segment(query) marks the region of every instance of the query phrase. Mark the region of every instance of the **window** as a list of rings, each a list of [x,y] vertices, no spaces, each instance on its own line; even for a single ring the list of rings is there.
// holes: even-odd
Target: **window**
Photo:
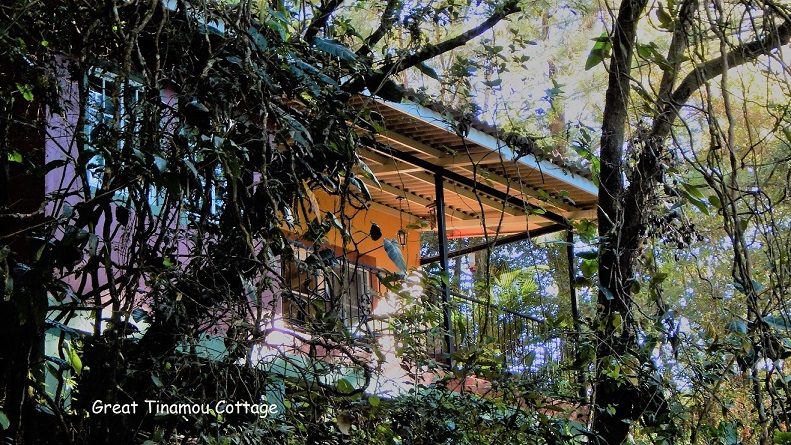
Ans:
[[[319,323],[326,317],[331,320],[340,320],[345,328],[355,336],[367,334],[366,324],[371,313],[372,301],[375,294],[375,275],[370,268],[350,262],[338,264],[328,269],[326,273],[318,269],[314,269],[308,266],[318,260],[316,255],[300,247],[294,249],[294,257],[282,259],[281,273],[284,285],[288,287],[282,291],[282,313],[284,318],[296,326]]]
[[[137,129],[142,117],[143,93],[142,85],[132,80],[124,79],[105,71],[97,71],[87,77],[87,92],[84,130],[86,143],[85,148],[90,156],[86,164],[86,175],[92,197],[103,186],[109,189],[113,188],[113,184],[105,184],[105,180],[111,180],[112,168],[108,168],[106,161],[127,144],[137,145],[139,141]],[[218,162],[208,166],[200,148],[198,137],[207,138],[181,129],[192,150],[188,161],[194,166],[195,180],[183,193],[186,210],[181,221],[186,224],[190,220],[195,220],[197,215],[204,209],[204,196],[212,196],[207,204],[210,219],[216,218],[220,213],[224,204],[225,189],[223,168]],[[164,191],[152,188],[149,192],[149,201],[155,214],[158,214],[164,201]],[[120,204],[125,205],[130,194],[126,188],[121,188],[114,193],[114,199]]]
[[[197,181],[187,188],[184,195],[186,208],[186,220],[195,220],[205,209],[210,220],[217,219],[224,207],[226,188],[225,174],[222,166],[218,161],[212,162],[207,162],[203,155],[194,149],[188,161],[194,168],[193,173],[196,177]],[[207,202],[203,201],[205,196],[211,197]],[[194,148],[198,144],[191,144]]]
[[[371,314],[372,302],[374,294],[375,275],[371,269],[358,264],[350,262],[333,268],[333,275],[327,283],[331,294],[337,296],[334,300],[336,304],[335,310],[337,314],[347,328],[354,334],[364,334],[365,324]]]
[[[281,263],[281,276],[285,287],[282,291],[282,311],[283,317],[294,325],[305,325],[312,322],[328,311],[329,303],[324,287],[323,274],[318,270],[311,270],[308,262],[310,255],[305,248],[297,247],[293,249],[293,258],[283,257]]]
[[[105,177],[108,172],[105,162],[105,157],[136,138],[135,130],[140,113],[139,107],[142,91],[140,84],[132,81],[121,82],[115,75],[105,72],[100,72],[88,76],[84,131],[86,138],[86,148],[92,155],[86,165],[87,180],[92,194],[102,187]],[[129,194],[123,189],[116,192],[116,199],[124,201]]]

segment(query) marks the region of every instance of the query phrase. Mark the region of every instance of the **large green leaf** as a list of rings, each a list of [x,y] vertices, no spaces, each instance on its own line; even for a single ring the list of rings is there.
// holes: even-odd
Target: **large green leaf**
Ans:
[[[16,85],[18,90],[21,92],[25,100],[29,102],[32,102],[34,98],[33,91],[32,93],[33,87],[29,84],[24,84],[17,83]]]
[[[361,160],[358,160],[358,164],[360,167],[364,176],[365,176],[374,182],[377,187],[381,188],[381,184],[380,183],[373,172],[371,170],[366,163]]]
[[[611,48],[611,42],[606,32],[603,32],[600,37],[593,39],[595,43],[588,56],[585,66],[585,70],[589,70],[599,64],[603,62],[604,58],[608,55]]]
[[[0,411],[0,429],[5,430],[10,426],[10,422],[8,418],[3,411]]]
[[[284,112],[282,116],[289,123],[289,133],[296,142],[304,147],[308,148],[312,148],[312,136],[306,127],[300,122],[289,114]]]
[[[384,248],[388,256],[393,262],[400,272],[406,273],[407,269],[407,266],[401,251],[400,249],[400,245],[396,239],[389,239],[385,238],[383,241]]]
[[[7,158],[9,162],[20,163],[24,162],[23,161],[23,157],[18,151],[14,150],[7,152]]]
[[[357,55],[352,50],[333,39],[324,39],[318,37],[314,39],[314,43],[317,49],[346,61],[357,61]]]
[[[256,47],[262,52],[267,50],[269,46],[268,40],[257,30],[253,27],[248,28],[248,33]]]
[[[355,391],[354,387],[349,380],[345,378],[342,378],[338,380],[337,385],[339,391],[344,394],[349,394]]]
[[[436,80],[440,80],[439,76],[435,70],[429,66],[424,62],[418,63],[415,67],[425,75],[432,78]]]
[[[671,29],[673,26],[673,18],[664,7],[664,6],[660,1],[657,8],[656,15],[662,29]]]
[[[70,345],[66,349],[67,357],[73,369],[77,375],[81,375],[83,369],[83,365],[81,360],[76,349]]]
[[[788,318],[778,317],[771,315],[769,315],[765,317],[764,316],[763,321],[775,329],[780,330],[791,331],[791,322]]]
[[[367,85],[370,91],[383,99],[393,102],[400,102],[403,98],[403,91],[392,79],[387,79],[378,84],[373,84]]]
[[[746,323],[742,321],[738,320],[733,321],[729,322],[725,325],[726,330],[736,333],[743,334],[747,334],[748,328]]]
[[[141,320],[145,322],[150,323],[153,321],[148,311],[141,308],[135,308],[132,312],[132,316],[135,322],[140,322]]]
[[[292,59],[292,63],[300,68],[303,75],[306,72],[312,74],[323,82],[332,86],[337,87],[339,86],[336,81],[325,74],[315,66],[309,64],[298,58]]]

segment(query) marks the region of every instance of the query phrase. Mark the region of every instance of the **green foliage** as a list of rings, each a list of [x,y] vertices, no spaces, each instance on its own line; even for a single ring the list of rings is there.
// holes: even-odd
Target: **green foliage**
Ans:
[[[50,2],[37,0],[9,2],[0,8],[0,104],[0,192],[0,329],[6,341],[0,349],[0,427],[36,431],[39,419],[57,419],[58,427],[41,430],[50,441],[107,442],[109,430],[128,441],[231,443],[555,443],[589,436],[583,426],[547,415],[543,401],[577,385],[564,371],[597,368],[599,383],[614,384],[617,402],[636,392],[642,396],[638,415],[616,404],[594,408],[595,415],[618,415],[641,443],[740,443],[750,433],[767,441],[771,430],[789,422],[789,316],[787,308],[789,258],[788,151],[790,119],[781,51],[753,43],[749,51],[739,47],[759,36],[784,38],[788,11],[781,2],[726,2],[715,9],[705,2],[659,1],[634,16],[651,27],[628,43],[637,55],[628,75],[631,87],[608,92],[624,94],[625,113],[635,121],[615,157],[599,151],[599,133],[586,124],[564,122],[561,100],[579,94],[559,71],[581,71],[573,40],[552,40],[549,29],[587,37],[598,32],[576,20],[556,29],[551,17],[568,6],[521,2],[522,13],[505,32],[486,33],[473,55],[428,43],[461,35],[461,28],[514,6],[516,2],[357,2],[335,11],[320,11],[334,2],[242,2],[177,2],[170,12],[159,2]],[[537,252],[525,244],[487,259],[477,278],[488,284],[467,289],[486,304],[467,310],[483,324],[453,317],[455,333],[472,341],[456,351],[453,378],[501,374],[506,343],[497,340],[497,326],[519,311],[542,317],[553,331],[538,334],[538,340],[554,341],[558,331],[571,331],[578,345],[573,363],[547,366],[534,380],[496,381],[500,392],[488,400],[423,386],[403,397],[362,396],[360,385],[370,379],[372,364],[349,350],[382,356],[370,337],[351,333],[331,308],[339,303],[318,284],[343,273],[327,240],[336,232],[349,253],[369,234],[351,233],[350,218],[366,209],[370,191],[361,178],[380,183],[355,150],[385,128],[375,114],[350,105],[349,98],[365,89],[395,101],[404,94],[390,78],[407,65],[444,84],[443,98],[472,110],[517,82],[506,73],[532,59],[523,49],[537,44],[563,47],[550,55],[552,76],[540,101],[549,102],[547,118],[509,124],[525,135],[524,123],[557,124],[544,148],[560,153],[569,148],[589,167],[594,181],[616,178],[630,189],[605,191],[626,207],[639,200],[638,213],[607,215],[615,226],[600,235],[592,221],[574,222],[578,237],[596,248],[580,255],[576,283],[548,282],[546,270],[565,270],[554,249]],[[379,277],[407,307],[389,322],[403,357],[418,369],[440,370],[450,357],[426,353],[444,339],[443,306],[435,293],[410,294],[402,287],[407,268],[398,244],[386,239],[384,247],[401,275]],[[277,395],[287,414],[277,420],[238,416],[126,418],[88,415],[90,401],[151,398],[198,403],[224,398],[253,399],[265,393]],[[281,353],[278,372],[254,366],[251,347],[284,330],[258,297],[288,286],[301,287],[285,297],[302,319],[300,329],[284,334],[307,338],[308,360]],[[583,67],[590,73],[619,49],[605,32],[589,51]],[[419,277],[429,288],[463,283],[456,270]],[[584,313],[580,322],[571,319],[567,294],[578,284]],[[711,64],[722,50],[735,51],[727,61],[742,65],[736,77]],[[629,247],[614,256],[630,263],[615,265],[600,242]],[[40,353],[35,340],[45,335],[60,348]],[[346,204],[341,208],[319,206],[319,192]],[[28,207],[10,191],[42,194]],[[685,122],[652,134],[668,115]],[[106,83],[104,100],[96,101],[96,79]],[[694,84],[692,100],[672,88]],[[315,247],[299,257],[293,240]],[[294,265],[296,279],[282,273],[285,259]],[[599,281],[618,275],[620,286],[599,286]],[[572,14],[598,11],[577,1]],[[601,77],[587,76],[592,89],[603,90]],[[558,287],[557,296],[541,293],[548,283]],[[538,355],[533,351],[521,364],[531,368]],[[333,351],[331,362],[316,359],[322,351]],[[43,180],[60,187],[39,193]],[[340,368],[355,376],[329,378]],[[541,115],[533,106],[520,112],[525,116]],[[776,443],[788,442],[785,432],[775,432]],[[688,41],[671,46],[673,36],[686,36]]]
[[[773,438],[773,443],[783,445],[787,445],[791,444],[791,433],[783,431],[775,431]]]
[[[459,394],[437,386],[421,386],[404,395],[388,400],[382,400],[381,405],[368,407],[355,413],[354,418],[357,424],[352,426],[349,440],[353,443],[395,443],[419,445],[424,444],[486,444],[509,443],[541,444],[550,443],[572,443],[574,425],[554,419],[531,409],[514,408],[507,399],[499,400],[468,394]]]
[[[612,45],[610,36],[605,31],[601,36],[594,39],[592,39],[595,43],[592,48],[585,63],[585,70],[589,70],[602,62],[609,57]]]
[[[383,241],[383,245],[386,252],[391,261],[394,263],[398,271],[402,274],[406,273],[407,269],[406,263],[401,252],[400,243],[395,239],[389,239],[385,238]]]
[[[403,92],[389,77],[404,69],[384,55],[359,46],[392,37],[398,29],[382,28],[383,36],[364,38],[349,21],[327,10],[328,21],[315,20],[321,7],[306,3],[307,12],[284,3],[194,2],[100,2],[90,7],[34,1],[1,7],[0,63],[9,70],[2,77],[2,163],[32,182],[54,184],[32,209],[9,208],[4,186],[0,202],[3,337],[25,339],[19,350],[1,349],[0,362],[19,363],[21,379],[4,386],[12,371],[2,370],[0,400],[13,393],[23,395],[24,411],[2,411],[25,426],[38,420],[21,414],[51,412],[58,420],[57,439],[99,443],[108,431],[130,443],[141,437],[158,444],[182,437],[205,443],[342,443],[352,431],[346,415],[367,401],[367,409],[384,411],[385,400],[362,396],[376,365],[359,354],[382,355],[368,325],[348,327],[338,315],[352,273],[327,240],[338,234],[343,252],[353,253],[368,235],[352,231],[351,219],[368,208],[370,193],[362,177],[381,185],[357,153],[359,145],[383,129],[379,118],[348,99],[366,89],[386,99],[399,100]],[[106,416],[90,414],[92,400],[125,403],[149,399],[172,403],[208,403],[219,400],[253,400],[272,393],[286,412],[278,421],[229,414]],[[435,331],[414,343],[404,342],[403,356],[425,365],[428,344],[441,337],[439,306],[431,296],[419,295],[420,301],[393,323],[395,333],[407,339],[428,325]],[[419,52],[427,44],[419,35],[429,12],[452,21],[464,21],[459,5],[449,4],[434,8],[416,7],[389,25],[415,32],[416,40],[397,51],[431,74],[425,61],[449,49]],[[304,343],[306,351],[291,349],[258,358],[255,347],[266,344],[270,336],[288,336]],[[380,278],[397,292],[408,269],[397,242],[385,240],[385,249],[400,275]],[[32,342],[44,334],[48,342],[47,357],[34,357]],[[272,308],[275,303],[290,307],[286,330]],[[384,422],[369,432],[396,441]],[[22,143],[15,137],[26,128],[42,132]],[[54,144],[44,160],[38,138]],[[10,213],[22,223],[4,224]]]

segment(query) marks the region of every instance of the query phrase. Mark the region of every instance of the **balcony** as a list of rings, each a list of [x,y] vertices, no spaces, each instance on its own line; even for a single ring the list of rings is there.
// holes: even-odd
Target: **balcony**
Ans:
[[[539,317],[476,298],[457,291],[448,291],[449,301],[443,302],[441,287],[428,276],[414,273],[397,286],[384,287],[385,270],[352,263],[344,263],[342,256],[333,260],[324,274],[311,273],[304,263],[312,260],[304,249],[294,260],[282,261],[283,280],[292,287],[280,291],[281,322],[299,337],[307,338],[316,333],[343,332],[345,339],[369,351],[366,356],[375,366],[377,354],[380,362],[387,362],[392,370],[403,370],[405,362],[417,367],[422,365],[439,372],[466,367],[469,374],[487,374],[491,377],[502,373],[533,377],[547,383],[558,380],[575,357],[574,343],[563,333],[554,331]],[[379,354],[370,353],[375,345],[379,347]]]
[[[457,354],[463,351],[477,351],[483,348],[487,348],[494,352],[494,360],[504,372],[515,374],[541,374],[547,377],[559,373],[562,365],[574,359],[573,346],[563,334],[551,331],[543,320],[521,312],[512,310],[455,292],[451,291],[451,327],[450,332],[455,350]]]

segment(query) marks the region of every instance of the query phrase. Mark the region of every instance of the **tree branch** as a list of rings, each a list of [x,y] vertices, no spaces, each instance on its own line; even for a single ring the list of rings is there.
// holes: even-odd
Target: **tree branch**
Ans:
[[[791,39],[791,21],[785,21],[768,37],[737,46],[727,54],[698,64],[682,81],[667,99],[660,104],[662,108],[654,122],[654,126],[647,136],[645,149],[641,154],[635,171],[639,173],[629,180],[631,184],[626,195],[632,197],[626,203],[626,212],[640,210],[648,198],[655,183],[660,167],[659,159],[663,150],[662,144],[669,134],[682,106],[688,101],[691,95],[706,83],[721,75],[725,66],[731,69],[752,61],[763,55],[769,54],[772,50],[788,44]],[[642,224],[638,221],[634,221],[622,230],[631,235],[641,230]]]
[[[657,99],[657,103],[662,104],[669,102],[683,58],[684,52],[687,48],[690,27],[693,23],[693,13],[698,8],[699,0],[685,0],[681,5],[677,22],[674,28],[670,46],[666,59],[671,66],[664,70],[659,89],[659,93]]]
[[[306,29],[304,40],[311,43],[320,30],[325,27],[329,18],[332,14],[343,2],[343,0],[331,0],[323,4],[318,10],[316,16]]]
[[[597,346],[597,362],[607,363],[606,357],[619,357],[626,353],[635,340],[631,293],[631,280],[634,268],[634,252],[625,246],[631,242],[620,229],[626,220],[633,219],[634,215],[624,212],[623,147],[627,117],[632,65],[639,19],[646,7],[648,0],[622,0],[611,41],[612,46],[601,136],[598,222],[601,239],[599,263],[599,280],[600,288],[597,298],[597,321],[604,327],[602,339]],[[592,429],[607,444],[621,444],[628,435],[630,423],[640,417],[641,407],[646,399],[637,386],[623,385],[604,374],[602,365],[597,364],[594,388],[594,400]],[[613,323],[613,314],[618,314],[622,322],[621,334]],[[615,411],[604,409],[613,406]]]
[[[392,27],[396,20],[403,6],[402,0],[389,0],[385,8],[379,25],[375,31],[367,38],[364,45],[356,52],[358,56],[362,56],[369,55],[373,46],[375,46],[386,34]]]
[[[645,144],[635,170],[636,174],[629,178],[630,186],[625,194],[624,213],[628,215],[641,215],[659,179],[661,168],[660,159],[664,150],[664,142],[669,134],[682,106],[688,101],[691,95],[706,83],[721,75],[725,66],[731,69],[751,61],[791,42],[791,21],[787,20],[768,37],[737,46],[726,55],[700,63],[687,75],[667,99],[660,104],[661,110],[655,119],[653,127],[642,142]],[[621,229],[621,234],[628,248],[636,248],[637,240],[645,225],[641,218],[633,218],[626,221]]]
[[[462,46],[490,29],[506,17],[521,10],[517,0],[509,0],[494,12],[489,18],[479,25],[463,33],[442,42],[425,46],[424,48],[395,62],[382,66],[375,75],[359,77],[345,86],[345,91],[352,93],[358,93],[367,87],[373,91],[377,86],[381,86],[388,77],[415,66],[425,61]]]
[[[384,66],[380,71],[390,74],[395,74],[417,65],[425,61],[462,46],[471,40],[479,36],[493,27],[503,19],[512,14],[521,10],[516,0],[508,0],[504,5],[492,14],[489,18],[479,25],[466,31],[466,32],[437,44],[429,45],[418,51],[400,60]]]
[[[664,143],[671,131],[673,123],[678,116],[681,108],[689,99],[691,95],[706,83],[721,75],[726,66],[731,69],[752,61],[763,55],[767,55],[773,50],[791,42],[791,21],[785,21],[770,36],[737,46],[726,55],[700,63],[687,75],[667,99],[660,104],[661,109],[654,122],[653,128],[642,137],[643,148],[633,175],[629,179],[630,185],[623,195],[624,215],[633,217],[627,217],[620,228],[619,238],[622,244],[621,249],[628,253],[637,249],[640,239],[640,235],[645,228],[644,218],[632,216],[644,214],[646,205],[654,194],[654,189],[661,177],[661,165],[660,160],[665,150]],[[601,168],[604,170],[604,161]]]
[[[791,40],[791,20],[786,20],[768,37],[737,46],[727,54],[698,64],[683,80],[670,97],[669,101],[662,105],[662,110],[655,122],[650,136],[657,138],[663,138],[669,135],[673,123],[677,117],[682,106],[688,101],[689,97],[703,85],[722,74],[723,68],[727,60],[727,66],[731,69],[755,60],[761,56],[769,54],[772,50],[788,44]]]

